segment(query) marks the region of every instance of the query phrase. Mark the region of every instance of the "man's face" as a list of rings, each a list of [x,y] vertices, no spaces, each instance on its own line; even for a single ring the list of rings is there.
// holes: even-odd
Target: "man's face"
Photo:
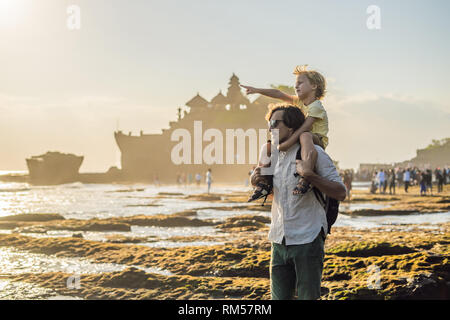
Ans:
[[[283,121],[283,115],[284,111],[282,110],[278,110],[273,113],[270,119],[271,120],[279,120],[276,127],[268,130],[270,130],[270,131],[272,142],[273,140],[274,142],[276,133],[274,129],[278,129],[278,135],[279,143],[283,143],[285,141],[291,136],[293,132],[293,128],[288,128]]]
[[[301,75],[297,75],[295,86],[296,93],[300,100],[303,100],[314,91],[317,87],[316,85],[312,85],[309,80],[305,74],[299,74]]]

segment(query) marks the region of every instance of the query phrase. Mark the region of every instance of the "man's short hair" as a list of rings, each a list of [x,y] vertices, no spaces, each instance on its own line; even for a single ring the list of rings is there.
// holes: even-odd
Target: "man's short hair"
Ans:
[[[307,65],[299,65],[295,67],[293,74],[298,76],[304,74],[308,79],[312,85],[316,85],[318,87],[316,88],[315,93],[316,99],[320,99],[324,97],[326,92],[326,81],[323,75],[316,71],[312,70],[307,70]]]
[[[285,125],[289,128],[296,130],[301,127],[305,120],[305,116],[299,107],[292,105],[284,103],[277,104],[269,104],[269,109],[265,117],[268,122],[271,118],[274,112],[281,110],[283,111],[283,121]]]

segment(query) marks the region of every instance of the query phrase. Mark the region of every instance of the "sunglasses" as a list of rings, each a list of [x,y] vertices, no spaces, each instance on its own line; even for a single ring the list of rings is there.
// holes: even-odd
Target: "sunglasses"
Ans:
[[[269,120],[268,123],[269,129],[273,129],[277,127],[280,122],[283,122],[283,120]]]

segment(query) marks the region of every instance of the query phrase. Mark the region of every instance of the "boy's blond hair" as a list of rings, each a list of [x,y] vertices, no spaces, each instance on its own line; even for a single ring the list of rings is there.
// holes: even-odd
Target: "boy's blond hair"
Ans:
[[[308,79],[312,85],[316,85],[317,87],[316,92],[315,90],[316,98],[320,99],[324,97],[326,92],[326,81],[323,75],[316,71],[312,70],[307,70],[307,65],[299,65],[295,67],[293,74],[298,76],[304,74]]]

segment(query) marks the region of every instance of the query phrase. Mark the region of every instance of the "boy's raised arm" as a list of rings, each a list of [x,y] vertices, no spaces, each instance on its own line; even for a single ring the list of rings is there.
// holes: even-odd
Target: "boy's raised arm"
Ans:
[[[277,89],[268,89],[256,88],[249,86],[241,85],[239,85],[245,89],[246,89],[246,93],[247,95],[256,93],[273,98],[282,100],[289,103],[293,103],[294,97],[295,96],[288,95]]]

